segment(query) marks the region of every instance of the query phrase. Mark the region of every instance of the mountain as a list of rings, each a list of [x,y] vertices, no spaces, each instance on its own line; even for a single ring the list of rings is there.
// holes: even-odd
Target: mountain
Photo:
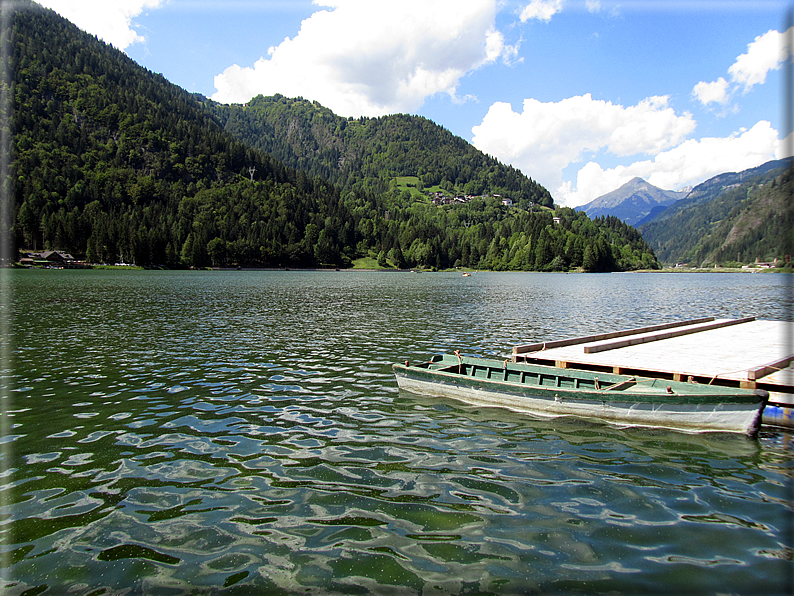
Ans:
[[[376,118],[343,118],[317,103],[300,98],[292,99],[279,95],[265,97],[260,95],[244,105],[223,105],[210,102],[210,106],[227,131],[248,144],[264,151],[287,164],[340,185],[346,189],[385,191],[393,179],[401,177],[418,177],[416,183],[425,188],[436,186],[458,195],[497,195],[509,197],[520,207],[527,208],[534,204],[553,208],[553,199],[546,189],[517,170],[479,151],[469,143],[426,118],[403,114],[389,115]]]
[[[608,215],[614,216],[631,225],[636,225],[653,213],[658,213],[663,209],[683,198],[687,195],[687,191],[669,191],[660,189],[652,185],[641,178],[636,177],[619,188],[599,197],[587,204],[576,208],[588,214],[591,218]]]
[[[59,250],[93,262],[121,260],[147,266],[187,267],[226,266],[291,267],[348,266],[356,259],[370,257],[383,266],[441,268],[462,266],[483,269],[608,271],[659,267],[656,258],[637,230],[612,217],[591,219],[570,209],[552,210],[549,192],[516,170],[498,163],[426,119],[404,116],[352,120],[340,118],[318,104],[283,98],[257,98],[250,106],[224,107],[177,87],[52,12],[26,0],[16,0],[0,34],[8,43],[10,64],[2,64],[11,74],[12,115],[1,124],[11,127],[11,160],[3,199],[13,198],[13,221],[1,231],[19,248]],[[449,193],[472,189],[491,194],[468,198],[459,203],[435,205],[426,194],[429,183]],[[505,193],[529,210],[502,203]]]
[[[692,188],[686,195],[652,218],[648,217],[644,220],[636,223],[638,226],[650,223],[652,221],[659,221],[670,218],[679,212],[697,205],[709,202],[730,189],[738,186],[745,181],[773,170],[777,170],[788,165],[791,160],[786,159],[782,160],[773,160],[756,167],[739,172],[729,172],[717,175]]]
[[[320,180],[310,180],[261,151],[257,151],[234,139],[194,97],[48,10],[21,0],[9,20],[13,89],[13,137],[11,175],[14,182],[14,238],[21,247],[61,249],[94,262],[125,260],[143,265],[209,265],[226,253],[239,262],[313,264],[318,259],[339,263],[345,245],[353,243],[349,212],[339,205],[339,190]],[[250,182],[248,168],[256,169],[257,183]],[[323,241],[319,250],[315,230]]]
[[[666,263],[686,262],[694,265],[735,264],[744,262],[782,260],[792,253],[791,231],[794,227],[791,200],[791,159],[768,162],[758,167],[736,173],[720,174],[695,187],[686,198],[675,203],[652,221],[639,227],[644,238],[654,249],[660,260]]]

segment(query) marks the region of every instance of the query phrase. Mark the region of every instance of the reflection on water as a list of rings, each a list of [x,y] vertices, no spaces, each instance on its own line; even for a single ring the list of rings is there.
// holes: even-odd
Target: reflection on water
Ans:
[[[505,354],[513,344],[700,316],[782,318],[786,308],[780,276],[664,275],[423,274],[326,272],[122,272],[14,271],[13,402],[6,409],[2,520],[4,593],[205,593],[248,593],[519,594],[535,592],[788,593],[792,583],[790,436],[766,430],[759,440],[615,428],[574,420],[549,420],[398,392],[390,363],[457,349],[476,355]]]

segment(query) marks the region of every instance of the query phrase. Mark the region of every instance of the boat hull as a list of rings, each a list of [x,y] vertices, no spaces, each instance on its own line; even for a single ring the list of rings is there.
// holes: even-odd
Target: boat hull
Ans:
[[[713,432],[742,433],[753,437],[759,429],[764,401],[748,391],[726,389],[726,394],[722,398],[714,392],[704,395],[682,393],[679,387],[663,393],[656,387],[657,394],[647,393],[609,392],[609,388],[579,391],[562,387],[551,388],[457,374],[446,360],[435,365],[429,363],[415,367],[394,364],[394,370],[399,388],[422,395],[455,399],[472,405],[495,406],[546,417],[572,416],[624,426],[640,426],[671,429],[690,433]],[[615,386],[631,381],[638,382],[632,377],[621,377],[614,375],[602,375],[602,380]],[[565,378],[571,378],[571,372],[551,367],[529,367],[525,365],[523,369],[550,369],[539,374],[551,377],[558,371],[565,373]],[[492,370],[502,366],[502,362],[481,360]],[[505,366],[503,377],[509,377],[509,372]],[[466,363],[477,362],[467,358]],[[592,372],[587,375],[592,381]]]

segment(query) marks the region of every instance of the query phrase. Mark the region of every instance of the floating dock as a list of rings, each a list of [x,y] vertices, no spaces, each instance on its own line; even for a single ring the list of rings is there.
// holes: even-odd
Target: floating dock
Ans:
[[[513,362],[524,362],[576,369],[608,372],[732,387],[767,390],[771,396],[762,421],[767,424],[794,427],[794,371],[791,367],[794,356],[792,341],[794,337],[794,322],[750,319],[717,319],[709,317],[699,319],[606,333],[583,337],[515,346],[512,352]]]

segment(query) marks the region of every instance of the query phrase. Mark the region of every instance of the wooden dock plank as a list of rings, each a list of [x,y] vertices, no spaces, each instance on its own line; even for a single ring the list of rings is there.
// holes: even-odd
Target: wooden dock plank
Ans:
[[[748,379],[753,380],[757,380],[779,371],[782,371],[788,368],[794,359],[794,355],[790,355],[765,365],[752,368],[748,371]]]
[[[707,331],[720,328],[755,321],[755,316],[737,320],[725,320],[707,324],[698,324],[667,331],[655,333],[649,333],[618,340],[601,342],[584,346],[584,353],[596,353],[646,343],[679,337],[685,335]]]
[[[686,381],[690,375],[702,380],[725,380],[751,387],[760,382],[766,387],[779,387],[782,392],[791,394],[794,378],[790,368],[770,373],[759,379],[751,379],[751,371],[779,362],[792,354],[789,339],[794,336],[794,323],[765,320],[756,320],[738,325],[723,326],[698,333],[663,339],[653,342],[626,346],[603,352],[585,353],[581,344],[549,349],[520,357],[579,368],[609,369],[616,372],[631,371],[643,371]],[[720,319],[720,321],[736,321],[733,319]]]
[[[714,321],[715,317],[707,317],[698,319],[668,323],[626,330],[617,331],[575,338],[545,342],[541,342],[513,347],[512,352],[514,355],[560,347],[582,344],[646,333]]]

